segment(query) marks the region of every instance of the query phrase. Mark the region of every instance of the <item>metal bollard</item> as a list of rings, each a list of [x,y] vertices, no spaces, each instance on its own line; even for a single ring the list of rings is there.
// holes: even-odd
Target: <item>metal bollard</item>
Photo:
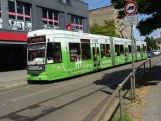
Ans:
[[[151,71],[151,59],[149,60],[150,68],[150,73]]]
[[[144,63],[144,80],[146,81],[145,68],[146,70],[145,65],[146,63]]]
[[[119,95],[120,105],[120,117],[121,121],[124,121],[124,115],[123,108],[123,104],[122,93],[122,85],[120,83],[119,85],[121,88],[119,91]]]
[[[135,78],[135,74],[134,72],[133,83],[133,91],[134,101],[136,98],[136,87]]]
[[[144,64],[144,75],[145,73],[145,62]]]
[[[132,75],[130,79],[131,79],[131,100],[135,99],[134,98],[133,85]]]

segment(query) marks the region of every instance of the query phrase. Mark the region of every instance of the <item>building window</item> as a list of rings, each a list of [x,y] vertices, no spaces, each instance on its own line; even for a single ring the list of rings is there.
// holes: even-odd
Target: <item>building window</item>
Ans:
[[[19,20],[23,20],[23,3],[19,2],[17,2],[17,19]]]
[[[59,28],[59,16],[58,12],[48,9],[44,9],[43,7],[42,12],[42,18],[43,16],[42,20],[44,25],[43,24],[44,28],[50,27],[51,28]]]
[[[81,17],[76,16],[72,15],[71,22],[72,20],[72,30],[79,31],[83,31],[83,18]]]
[[[0,17],[2,17],[2,2],[1,4],[2,0],[0,0]]]
[[[15,2],[11,1],[8,1],[9,14],[9,18],[12,19],[16,19],[16,17],[15,14],[16,16],[15,12],[16,14],[15,7]]]
[[[61,2],[67,4],[71,4],[71,0],[58,0]]]
[[[3,28],[3,24],[2,13],[2,0],[0,0],[0,29]]]
[[[42,14],[43,18],[42,21],[43,19],[43,24],[47,24],[47,10],[43,9],[42,12],[43,16]]]
[[[31,22],[31,6],[30,6],[26,4],[24,5],[25,11],[25,21]]]
[[[26,3],[21,2],[14,0],[10,1],[10,0],[8,2],[9,13],[8,11],[9,17],[9,25],[10,29],[14,30],[27,31],[31,31],[32,29],[31,14],[31,5]]]

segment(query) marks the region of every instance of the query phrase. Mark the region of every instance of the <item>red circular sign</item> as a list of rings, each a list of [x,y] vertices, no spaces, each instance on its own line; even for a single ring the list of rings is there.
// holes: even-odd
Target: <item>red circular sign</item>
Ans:
[[[124,12],[128,15],[134,15],[136,12],[138,8],[138,7],[137,3],[133,1],[130,1],[126,3],[124,7]]]

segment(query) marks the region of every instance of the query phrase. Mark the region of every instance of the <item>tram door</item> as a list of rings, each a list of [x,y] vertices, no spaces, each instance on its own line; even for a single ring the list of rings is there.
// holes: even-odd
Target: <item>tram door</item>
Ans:
[[[100,44],[92,44],[91,47],[92,47],[92,51],[93,61],[94,69],[96,69],[100,67]]]

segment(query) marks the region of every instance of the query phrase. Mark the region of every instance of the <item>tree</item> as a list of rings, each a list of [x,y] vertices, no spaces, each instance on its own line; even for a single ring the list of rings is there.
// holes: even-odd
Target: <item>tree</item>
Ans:
[[[159,49],[158,48],[156,42],[156,40],[152,37],[146,37],[144,41],[147,42],[147,49],[148,51],[153,50]]]
[[[119,37],[124,38],[123,31],[125,30],[126,26],[123,22],[120,23],[118,19],[117,23],[118,21],[118,25],[117,29],[119,32],[121,36]]]
[[[142,19],[139,23],[137,27],[140,32],[141,35],[147,35],[154,31],[155,30],[161,28],[161,0],[135,0],[133,1],[137,2],[138,6],[138,14],[144,14],[149,15],[151,16],[146,19]],[[128,1],[122,0],[111,0],[111,1],[115,8],[120,10],[119,13],[118,18],[123,18],[125,15],[124,11],[122,9],[126,3]]]
[[[93,34],[102,35],[107,36],[118,37],[118,35],[116,33],[116,29],[114,20],[109,21],[105,20],[104,23],[104,25],[102,26],[98,26],[100,25],[94,24],[94,25],[90,27],[90,33]]]

